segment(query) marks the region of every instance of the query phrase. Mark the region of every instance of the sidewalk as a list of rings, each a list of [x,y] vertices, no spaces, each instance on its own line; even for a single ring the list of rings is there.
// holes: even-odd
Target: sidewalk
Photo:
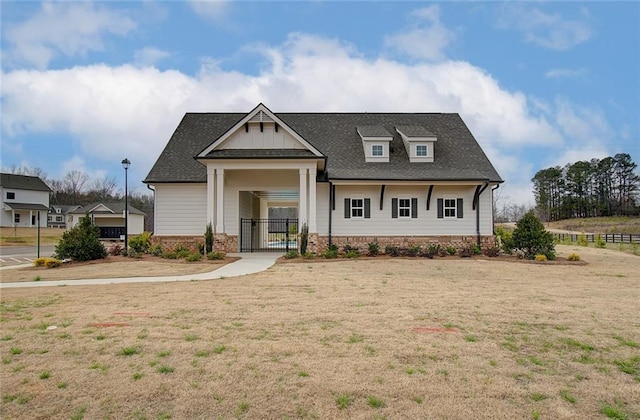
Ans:
[[[211,272],[178,276],[136,277],[108,278],[98,279],[61,280],[51,281],[26,282],[0,283],[0,289],[11,288],[44,287],[62,286],[95,285],[135,283],[175,282],[184,281],[196,281],[209,280],[240,276],[260,272],[265,270],[272,266],[281,255],[280,253],[244,253],[240,254],[227,254],[230,256],[240,257],[240,259],[232,263],[226,265]]]

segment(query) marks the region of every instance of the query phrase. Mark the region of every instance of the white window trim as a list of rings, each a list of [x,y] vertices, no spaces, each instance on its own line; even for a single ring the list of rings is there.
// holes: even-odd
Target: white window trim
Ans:
[[[371,156],[374,157],[384,157],[384,145],[382,144],[372,144],[371,147]],[[381,152],[380,154],[375,154],[374,150],[379,147]]]
[[[451,198],[443,197],[443,218],[448,219],[457,219],[457,198]],[[447,206],[447,201],[452,201],[453,203],[453,207],[449,206]],[[447,209],[451,210],[453,211],[453,215],[447,215]]]
[[[419,144],[421,145],[416,145],[416,147],[415,151],[416,157],[428,157],[428,145],[427,145]],[[424,148],[425,152],[424,154],[420,154],[419,152],[419,148]]]
[[[355,198],[351,197],[353,198],[350,198],[350,213],[351,219],[364,219],[365,207],[364,198],[355,197]],[[360,209],[361,211],[361,215],[359,216],[354,214],[354,209]],[[361,206],[354,206],[354,201],[356,200],[360,200],[361,202]]]
[[[410,198],[400,198],[399,196],[398,200],[398,204],[397,213],[399,219],[411,219],[412,211],[411,203],[412,199]],[[408,208],[408,215],[405,216],[401,214],[401,209],[403,210],[407,210]],[[408,206],[402,206],[401,203],[404,200],[408,201]]]

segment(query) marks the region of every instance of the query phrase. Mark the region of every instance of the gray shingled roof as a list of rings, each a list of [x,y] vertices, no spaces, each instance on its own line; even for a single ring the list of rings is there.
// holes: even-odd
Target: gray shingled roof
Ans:
[[[383,126],[377,125],[366,125],[362,126],[357,126],[356,128],[360,134],[364,137],[392,137],[392,134],[386,130]]]
[[[102,205],[106,207],[114,213],[112,214],[123,214],[125,207],[125,202],[110,202],[108,203],[98,202],[87,205],[75,210],[68,212],[75,214],[85,214],[89,212],[97,206]],[[132,206],[128,203],[128,209],[130,214],[136,214],[145,215],[145,213]],[[109,212],[100,211],[102,212],[94,212],[96,213],[105,214]]]
[[[421,180],[430,181],[445,180],[468,181],[488,180],[494,182],[503,182],[467,127],[458,114],[424,113],[278,113],[279,118],[327,157],[326,166],[329,179],[358,180]],[[206,168],[193,158],[248,114],[236,113],[187,113],[184,117],[144,181],[148,183],[191,182],[206,182]],[[434,162],[410,162],[401,138],[393,127],[406,126],[422,127],[437,137],[435,145]],[[355,127],[380,126],[393,135],[393,139],[389,144],[393,151],[388,162],[366,162],[361,139]],[[241,153],[237,151],[225,153]]]
[[[5,173],[0,173],[0,186],[5,188],[51,192],[51,190],[43,180],[40,177]]]
[[[429,131],[425,127],[419,126],[408,126],[402,125],[404,126],[397,126],[397,129],[402,132],[405,136],[410,137],[435,137],[435,134]]]

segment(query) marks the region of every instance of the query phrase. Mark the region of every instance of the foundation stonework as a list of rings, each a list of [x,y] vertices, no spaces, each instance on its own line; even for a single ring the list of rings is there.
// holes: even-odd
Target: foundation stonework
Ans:
[[[163,251],[171,250],[172,249],[179,245],[183,246],[195,252],[199,252],[199,245],[204,246],[205,243],[204,236],[152,236],[151,241],[154,246],[158,244],[162,246]]]
[[[443,247],[451,246],[459,250],[467,247],[471,247],[477,244],[477,237],[473,235],[466,236],[396,236],[392,237],[384,236],[332,236],[332,244],[336,245],[340,251],[346,244],[352,247],[356,247],[362,252],[367,252],[369,243],[377,243],[382,254],[387,246],[392,246],[404,248],[415,246],[419,246],[423,248],[433,245],[439,245]],[[326,236],[319,236],[315,243],[316,249],[314,250],[309,247],[309,251],[319,253],[326,249],[329,244],[329,238]],[[481,237],[480,247],[484,250],[496,246],[496,240],[494,235]]]

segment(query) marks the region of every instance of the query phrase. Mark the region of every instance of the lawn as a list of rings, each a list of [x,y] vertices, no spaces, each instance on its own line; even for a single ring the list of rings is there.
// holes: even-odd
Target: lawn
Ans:
[[[0,230],[0,246],[8,246],[12,245],[23,246],[33,246],[37,245],[38,229],[36,228],[19,227],[15,228],[9,227],[2,227]],[[40,232],[40,241],[41,245],[56,245],[65,231],[65,229],[41,227]]]
[[[637,256],[604,249],[559,246],[560,255],[578,251],[587,265],[552,265],[470,259],[393,259],[326,261],[280,264],[256,275],[202,282],[63,287],[2,290],[0,348],[1,418],[149,418],[454,418],[634,418],[640,415],[640,279]]]

